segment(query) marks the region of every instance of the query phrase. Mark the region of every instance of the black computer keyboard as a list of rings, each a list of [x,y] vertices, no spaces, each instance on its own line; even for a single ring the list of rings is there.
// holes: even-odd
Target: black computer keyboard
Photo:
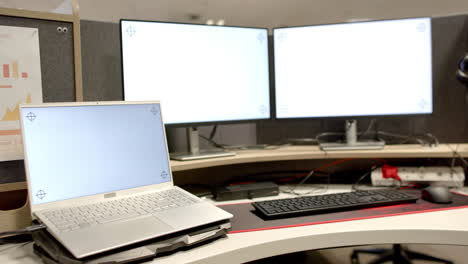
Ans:
[[[328,212],[349,210],[363,208],[375,207],[387,205],[415,202],[420,197],[396,190],[386,190],[357,191],[353,192],[300,197],[265,201],[258,202],[254,202],[253,205],[260,214],[269,218],[277,218],[309,214],[323,213]]]

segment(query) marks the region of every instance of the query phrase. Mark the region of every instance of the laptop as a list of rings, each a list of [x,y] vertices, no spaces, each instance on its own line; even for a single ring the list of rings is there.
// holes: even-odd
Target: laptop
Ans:
[[[47,226],[47,230],[78,259],[135,243],[218,222],[228,221],[233,216],[210,203],[202,200],[178,187],[174,186],[169,159],[160,103],[156,102],[85,102],[83,103],[55,103],[36,105],[21,105],[20,111],[28,188],[32,217]]]

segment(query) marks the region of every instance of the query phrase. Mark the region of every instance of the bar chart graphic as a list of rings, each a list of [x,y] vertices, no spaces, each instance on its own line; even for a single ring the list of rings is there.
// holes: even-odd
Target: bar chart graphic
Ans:
[[[22,148],[21,144],[20,115],[20,104],[37,103],[42,103],[43,99],[39,42],[39,30],[35,28],[18,27],[4,26],[0,25],[0,161],[8,160],[11,155],[11,151],[18,151]],[[5,152],[5,148],[10,150]]]
[[[13,61],[9,64],[3,64],[2,66],[2,70],[3,76],[2,74],[3,79],[2,79],[4,82],[9,80],[10,79],[17,79],[21,78],[25,79],[29,77],[27,72],[20,72],[19,69],[19,65],[18,61]],[[0,84],[0,88],[13,88],[13,84]]]

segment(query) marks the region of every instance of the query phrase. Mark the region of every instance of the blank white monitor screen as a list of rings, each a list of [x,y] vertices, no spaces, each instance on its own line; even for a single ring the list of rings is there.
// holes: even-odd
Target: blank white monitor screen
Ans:
[[[67,106],[25,106],[21,108],[23,135],[28,168],[28,178],[33,205],[90,195],[162,183],[171,181],[169,159],[159,103],[120,104]]]
[[[159,100],[164,109],[164,123],[169,124],[183,124],[227,121],[270,119],[269,75],[268,60],[268,33],[267,29],[154,22],[121,20],[121,31],[124,89],[124,100]]]
[[[312,26],[274,29],[275,82],[276,118],[334,117],[425,114],[431,114],[433,107],[432,94],[432,62],[431,39],[431,18],[405,19]]]

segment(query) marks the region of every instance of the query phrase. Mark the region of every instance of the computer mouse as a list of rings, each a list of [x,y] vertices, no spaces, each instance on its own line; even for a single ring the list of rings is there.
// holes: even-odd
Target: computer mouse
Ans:
[[[452,195],[448,188],[444,186],[431,186],[422,190],[422,191],[421,195],[424,200],[434,203],[441,203],[443,204],[452,202]]]

